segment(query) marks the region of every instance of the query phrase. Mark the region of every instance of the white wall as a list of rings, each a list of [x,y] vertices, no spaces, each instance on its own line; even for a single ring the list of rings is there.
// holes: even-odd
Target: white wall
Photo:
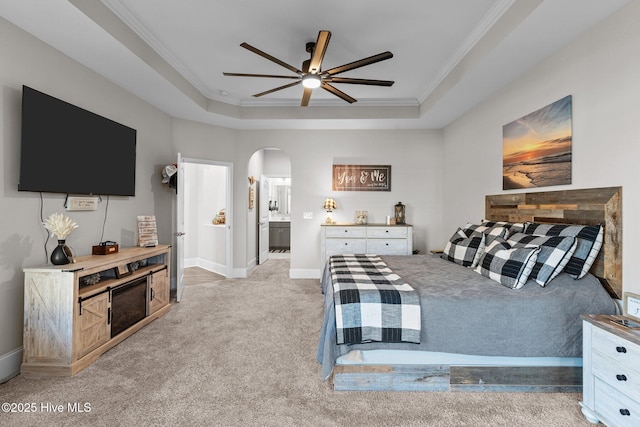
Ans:
[[[640,247],[634,243],[640,232],[640,227],[636,218],[640,217],[640,181],[638,177],[638,161],[640,157],[638,122],[640,115],[640,58],[638,47],[640,43],[640,2],[633,2],[604,23],[545,61],[501,92],[445,129],[444,170],[444,229],[448,235],[466,221],[479,221],[484,215],[484,195],[502,193],[502,126],[567,95],[573,95],[573,176],[571,185],[540,188],[546,190],[618,186],[623,186],[623,291],[640,292],[640,272],[634,265],[640,254]]]
[[[226,264],[226,239],[225,237],[226,229],[224,225],[213,225],[212,222],[216,215],[222,210],[227,210],[227,172],[226,168],[222,166],[206,165],[201,165],[202,171],[201,191],[198,201],[198,222],[201,228],[198,250],[198,256],[204,260],[204,268],[212,269],[220,274],[226,274],[223,268]]]
[[[185,208],[185,226],[184,249],[185,267],[197,266],[221,274],[226,274],[226,230],[224,225],[215,225],[211,222],[222,209],[226,210],[227,186],[226,168],[222,166],[194,163],[184,163],[184,168],[185,190],[184,200]]]
[[[423,251],[441,246],[442,196],[442,134],[438,131],[419,130],[373,131],[316,131],[312,130],[290,131],[241,131],[239,136],[238,175],[242,174],[243,158],[261,148],[276,147],[285,151],[291,160],[292,198],[291,275],[295,277],[314,277],[320,274],[320,225],[326,216],[321,204],[326,197],[334,197],[340,208],[334,212],[334,219],[340,222],[355,222],[355,210],[369,210],[369,223],[383,223],[386,215],[392,214],[393,205],[400,201],[407,205],[407,220],[415,226],[414,247]],[[332,192],[331,187],[332,167],[333,163],[376,164],[390,164],[392,168],[392,190],[388,192]],[[304,221],[302,212],[313,212],[313,219]],[[237,198],[236,203],[244,202],[243,198]]]
[[[136,197],[110,197],[108,214],[104,230],[104,240],[116,240],[123,246],[133,246],[136,242],[136,216],[143,214],[156,215],[159,240],[163,243],[171,243],[173,191],[162,183],[162,167],[176,160],[171,141],[172,120],[169,116],[80,65],[0,17],[0,95],[0,138],[2,142],[2,153],[0,163],[0,331],[0,380],[15,372],[21,361],[23,314],[23,268],[44,265],[47,261],[44,250],[45,232],[40,223],[40,197],[38,193],[18,192],[22,84],[29,86],[131,127],[137,130]],[[65,196],[61,194],[43,194],[43,218],[55,212],[64,212],[80,225],[66,240],[78,256],[91,254],[91,245],[100,243],[107,202],[100,203],[97,211],[81,212],[65,212],[63,205]],[[48,249],[50,254],[56,239],[50,239]],[[105,170],[104,174],[117,173],[117,165],[111,170]]]
[[[291,173],[291,164],[290,159],[287,153],[281,150],[276,149],[264,150],[264,169],[263,173],[267,176],[280,177],[290,177]]]
[[[333,213],[336,220],[342,222],[354,222],[356,210],[368,210],[370,223],[383,223],[386,215],[391,215],[395,204],[401,200],[407,207],[407,221],[414,225],[414,248],[424,251],[442,247],[443,236],[441,228],[442,214],[442,132],[432,130],[359,130],[336,131],[308,130],[247,130],[231,131],[207,125],[176,119],[174,127],[174,142],[184,156],[224,161],[235,157],[234,187],[238,189],[234,201],[234,269],[241,271],[255,265],[257,206],[252,210],[248,210],[248,175],[258,178],[264,171],[264,158],[251,158],[255,153],[267,148],[280,148],[291,160],[292,198],[291,275],[295,277],[318,277],[320,270],[320,225],[326,216],[321,206],[325,198],[331,196],[337,200],[340,208]],[[374,164],[390,164],[392,168],[392,190],[388,192],[331,192],[332,167],[333,163]],[[313,212],[313,220],[302,220],[303,212]],[[229,136],[219,138],[220,133]]]

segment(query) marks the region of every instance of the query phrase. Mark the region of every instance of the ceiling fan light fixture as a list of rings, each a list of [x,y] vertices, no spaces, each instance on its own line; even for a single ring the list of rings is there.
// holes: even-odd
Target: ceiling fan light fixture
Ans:
[[[300,69],[285,62],[244,42],[240,46],[296,74],[294,75],[281,75],[246,73],[222,73],[227,76],[273,78],[290,79],[294,82],[252,95],[257,98],[278,91],[302,84],[304,89],[300,106],[307,107],[314,89],[320,87],[350,104],[358,101],[332,85],[336,83],[381,86],[392,86],[394,81],[337,77],[335,75],[392,58],[393,54],[388,51],[323,71],[322,63],[332,32],[325,30],[320,30],[316,42],[307,42],[306,51],[310,54],[310,58],[304,61]]]
[[[308,74],[302,77],[302,85],[306,88],[312,89],[320,87],[321,83],[321,78],[319,75],[313,74]]]

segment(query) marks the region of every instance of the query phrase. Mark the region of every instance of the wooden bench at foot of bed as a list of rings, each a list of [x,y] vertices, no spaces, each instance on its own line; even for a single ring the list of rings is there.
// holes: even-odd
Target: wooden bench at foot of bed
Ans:
[[[437,391],[502,392],[582,392],[582,368],[574,366],[546,366],[542,367],[492,366],[423,365],[336,365],[332,380],[335,391]]]

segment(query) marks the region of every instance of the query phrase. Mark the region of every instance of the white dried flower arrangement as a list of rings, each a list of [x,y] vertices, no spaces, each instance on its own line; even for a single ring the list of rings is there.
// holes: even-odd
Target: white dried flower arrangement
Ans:
[[[62,214],[58,213],[54,213],[45,220],[43,224],[48,230],[60,240],[64,240],[74,229],[78,228],[78,226],[71,218],[67,217]]]

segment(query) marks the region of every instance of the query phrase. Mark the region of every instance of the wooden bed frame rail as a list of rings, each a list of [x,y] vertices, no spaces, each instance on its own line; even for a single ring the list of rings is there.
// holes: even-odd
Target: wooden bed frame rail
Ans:
[[[582,392],[582,368],[571,366],[474,366],[452,365],[340,365],[335,367],[332,380],[335,391],[414,391],[431,392],[435,391],[466,392]]]

